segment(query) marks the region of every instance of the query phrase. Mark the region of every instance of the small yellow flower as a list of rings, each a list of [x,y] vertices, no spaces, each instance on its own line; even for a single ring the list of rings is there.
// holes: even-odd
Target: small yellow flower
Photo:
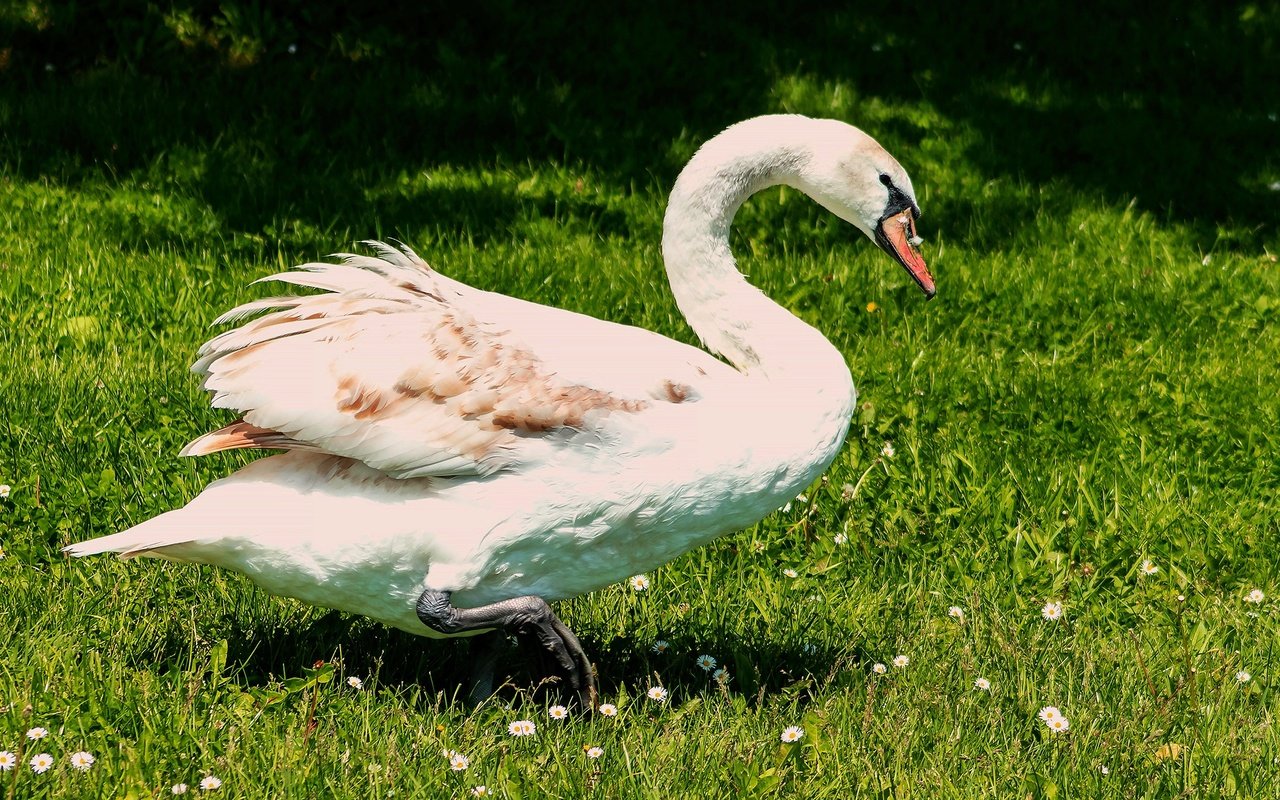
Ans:
[[[874,313],[878,311],[879,307],[877,303],[873,301],[869,301],[866,306],[866,311],[869,313]]]

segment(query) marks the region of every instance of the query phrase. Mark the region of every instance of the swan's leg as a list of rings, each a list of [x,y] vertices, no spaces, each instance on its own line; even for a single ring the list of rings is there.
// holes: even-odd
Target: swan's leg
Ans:
[[[591,666],[576,636],[558,619],[544,599],[534,596],[523,596],[475,608],[463,609],[451,605],[451,592],[428,589],[421,594],[416,607],[417,616],[426,626],[440,633],[449,634],[488,629],[498,629],[531,637],[559,669],[585,708],[594,708],[596,690]]]

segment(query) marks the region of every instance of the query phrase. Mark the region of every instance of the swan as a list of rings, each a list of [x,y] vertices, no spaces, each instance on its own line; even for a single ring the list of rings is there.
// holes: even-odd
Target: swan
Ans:
[[[339,263],[312,263],[263,279],[321,291],[317,294],[272,297],[242,304],[215,321],[241,324],[207,341],[193,366],[216,407],[236,412],[238,420],[187,445],[181,455],[196,456],[242,448],[281,450],[209,485],[189,503],[122,532],[65,547],[73,557],[110,552],[219,566],[241,572],[269,593],[366,616],[413,634],[441,638],[499,629],[524,635],[545,651],[584,706],[595,703],[595,678],[580,642],[547,606],[654,568],[716,537],[751,525],[792,499],[829,466],[846,436],[857,396],[844,357],[824,336],[750,285],[736,268],[727,237],[736,212],[749,195],[775,184],[794,186],[874,240],[932,298],[935,284],[918,249],[916,196],[907,173],[873,138],[843,121],[771,114],[735,124],[703,144],[678,177],[665,212],[662,251],[669,282],[680,310],[709,352],[644,330],[473,288],[430,269],[409,247],[368,242],[375,256],[338,254]]]

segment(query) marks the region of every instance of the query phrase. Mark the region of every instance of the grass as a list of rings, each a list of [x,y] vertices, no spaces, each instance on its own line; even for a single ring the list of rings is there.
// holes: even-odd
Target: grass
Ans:
[[[1173,4],[1151,19],[1080,18],[1019,5],[902,16],[900,8],[781,18],[750,8],[673,26],[674,7],[615,13],[568,6],[531,18],[503,6],[460,13],[396,2],[372,20],[326,5],[57,6],[34,2],[0,6],[0,182],[0,481],[13,486],[0,511],[0,746],[24,757],[0,782],[3,797],[159,797],[215,773],[225,797],[462,797],[480,783],[508,797],[1263,797],[1280,795],[1276,718],[1280,403],[1277,134],[1279,17],[1265,6]],[[646,593],[618,586],[561,605],[595,659],[618,718],[548,720],[545,697],[512,687],[476,709],[454,699],[467,673],[469,643],[434,643],[262,593],[234,573],[153,562],[65,561],[58,548],[174,509],[245,458],[177,459],[185,441],[223,424],[186,370],[214,315],[254,294],[250,280],[372,237],[401,238],[442,270],[469,283],[690,339],[660,278],[659,229],[668,185],[698,143],[737,118],[781,110],[846,118],[878,137],[914,177],[939,298],[929,303],[879,251],[793,191],[768,190],[743,208],[734,230],[740,265],[759,287],[820,328],[848,355],[862,398],[847,445],[825,478],[789,509],[656,570]],[[1035,717],[1043,705],[1060,706],[1072,729],[1055,737]],[[693,662],[711,653],[732,677],[719,686]],[[54,754],[57,766],[37,776],[24,763],[36,751]],[[505,726],[528,717],[539,733],[514,740]],[[901,654],[911,663],[877,677],[870,666]],[[66,759],[82,748],[98,761],[82,775]],[[449,771],[444,748],[470,756],[466,772]],[[1060,622],[1040,618],[1046,600],[1065,604]],[[657,682],[672,693],[665,705],[644,698]],[[802,742],[783,746],[782,730],[803,725]],[[36,724],[51,731],[38,745],[23,737]]]

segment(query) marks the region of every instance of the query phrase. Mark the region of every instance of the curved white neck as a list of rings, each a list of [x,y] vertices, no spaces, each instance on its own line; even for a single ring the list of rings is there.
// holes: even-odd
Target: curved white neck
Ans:
[[[763,117],[733,127],[706,143],[681,173],[671,194],[664,221],[663,255],[670,284],[678,306],[706,347],[728,359],[741,372],[773,379],[798,378],[809,381],[819,378],[849,383],[849,373],[842,355],[818,332],[749,284],[738,270],[729,246],[729,231],[736,212],[751,194],[777,184],[798,185],[800,169],[811,156],[799,117]]]

